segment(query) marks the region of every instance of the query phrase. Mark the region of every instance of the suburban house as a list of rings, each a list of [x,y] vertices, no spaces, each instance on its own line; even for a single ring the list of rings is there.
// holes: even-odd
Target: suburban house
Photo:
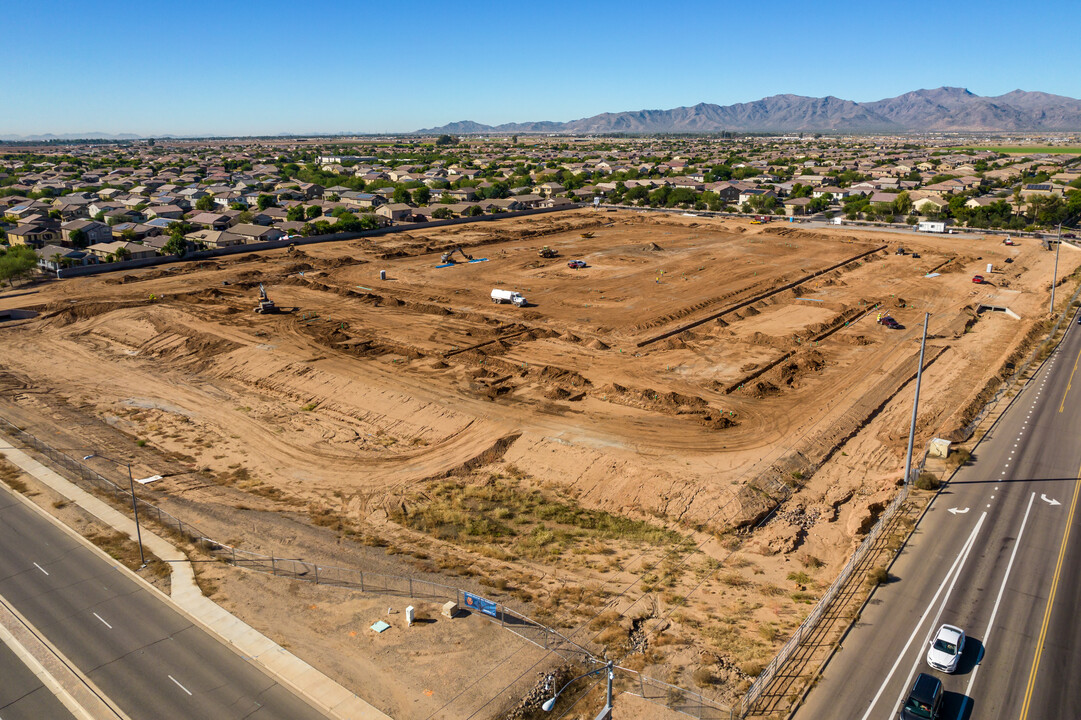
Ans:
[[[27,245],[33,247],[41,247],[48,243],[57,240],[57,231],[45,225],[37,224],[21,224],[12,229],[7,231],[7,237],[10,244],[16,244]]]
[[[189,241],[200,244],[213,249],[241,245],[246,243],[245,237],[226,231],[204,229],[189,234],[185,236]]]
[[[246,244],[261,242],[274,241],[282,238],[285,233],[277,228],[251,224],[239,224],[231,228],[231,233],[241,237]]]
[[[805,197],[786,199],[783,204],[786,215],[793,216],[807,214],[807,207],[812,199]]]
[[[375,210],[375,214],[389,219],[396,222],[408,221],[411,217],[413,209],[410,205],[403,203],[389,203],[391,204],[382,205]]]
[[[46,271],[55,272],[60,268],[90,264],[96,262],[97,258],[84,250],[50,244],[34,251],[38,257],[38,267]]]
[[[108,262],[110,257],[116,257],[116,253],[125,251],[128,255],[127,259],[139,259],[157,256],[156,250],[134,242],[114,241],[106,243],[100,243],[86,247],[87,252],[97,257],[99,261]]]
[[[86,245],[110,241],[112,237],[111,229],[106,223],[84,219],[78,219],[61,224],[61,230],[62,242],[70,246],[75,244],[71,239],[71,234],[77,230],[82,231],[83,238],[81,245]]]
[[[220,214],[207,212],[202,212],[189,219],[189,223],[202,226],[205,228],[215,230],[225,230],[231,225],[231,221],[229,217]]]

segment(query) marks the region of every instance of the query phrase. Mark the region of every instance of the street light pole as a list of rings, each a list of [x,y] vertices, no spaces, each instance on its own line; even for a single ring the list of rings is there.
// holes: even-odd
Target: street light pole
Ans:
[[[609,660],[601,667],[577,677],[569,681],[554,695],[542,704],[542,710],[549,713],[553,708],[558,697],[573,683],[580,679],[605,671],[607,671],[607,690],[606,703],[604,707],[596,717],[595,720],[610,720],[612,711],[613,695],[614,661]]]
[[[1049,312],[1050,316],[1054,314],[1055,291],[1057,282],[1057,272],[1059,257],[1059,253],[1061,246],[1061,224],[1058,225],[1058,240],[1056,246],[1056,251],[1053,276],[1052,279],[1051,295]]]
[[[130,462],[126,462],[122,463],[107,457],[94,453],[83,457],[83,461],[96,457],[113,463],[118,466],[122,465],[126,466],[129,477],[129,486],[132,503],[133,513],[136,528],[137,540],[140,556],[141,568],[145,568],[147,564],[141,539],[141,531],[139,521],[137,505],[137,498],[135,493],[133,476]]]
[[[925,313],[925,317],[916,380],[915,394],[906,456],[904,482],[906,485],[911,484],[911,476],[910,478],[914,441],[914,435],[917,422],[918,403],[923,365],[928,322],[929,320],[929,313]]]

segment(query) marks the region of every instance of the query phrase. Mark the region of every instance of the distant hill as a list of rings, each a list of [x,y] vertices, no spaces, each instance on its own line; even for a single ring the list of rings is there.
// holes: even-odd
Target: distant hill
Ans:
[[[931,90],[919,90],[879,101],[859,103],[830,96],[818,98],[787,94],[768,97],[754,102],[722,106],[707,103],[667,110],[644,110],[603,114],[567,122],[546,121],[514,123],[492,126],[470,121],[459,121],[441,127],[418,130],[417,134],[549,133],[579,134],[624,133],[801,132],[1027,131],[1081,131],[1081,100],[1046,93],[1017,90],[997,97],[978,96],[963,88],[943,87]]]

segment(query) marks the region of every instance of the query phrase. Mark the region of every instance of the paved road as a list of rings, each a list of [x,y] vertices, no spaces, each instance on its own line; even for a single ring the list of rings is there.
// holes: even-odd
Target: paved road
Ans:
[[[43,685],[40,681],[6,645],[0,643],[0,717],[4,720],[41,720],[45,718],[59,720],[66,720],[73,717],[51,691]]]
[[[826,717],[862,720],[894,718],[917,672],[929,672],[943,679],[946,692],[942,718],[1018,718],[1022,720],[1081,719],[1081,685],[1075,680],[1081,654],[1081,627],[1075,607],[1081,592],[1081,513],[1076,512],[1081,479],[1081,328],[1074,322],[1060,348],[1006,411],[975,451],[976,463],[962,469],[931,507],[892,569],[895,579],[878,591],[794,718],[801,720]],[[970,637],[956,674],[949,676],[930,669],[924,661],[931,634],[944,622],[965,628]]]
[[[322,714],[188,620],[62,530],[24,506],[5,489],[0,494],[0,593],[13,607],[124,711],[131,718],[174,718],[218,720],[248,718],[259,720],[325,718]]]

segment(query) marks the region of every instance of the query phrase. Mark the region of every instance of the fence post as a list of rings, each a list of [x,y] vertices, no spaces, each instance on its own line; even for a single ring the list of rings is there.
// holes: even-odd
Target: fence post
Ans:
[[[412,577],[409,577],[409,588],[410,598],[414,598],[413,591],[413,581]]]
[[[276,577],[276,566],[275,557],[271,555],[272,567],[272,575]]]
[[[315,584],[318,585],[319,581],[318,574],[318,567],[317,563],[313,563],[314,579]]]
[[[231,547],[232,555],[232,562],[233,566],[236,566],[236,549],[235,547]]]
[[[362,592],[364,592],[364,572],[360,570],[360,587]]]

